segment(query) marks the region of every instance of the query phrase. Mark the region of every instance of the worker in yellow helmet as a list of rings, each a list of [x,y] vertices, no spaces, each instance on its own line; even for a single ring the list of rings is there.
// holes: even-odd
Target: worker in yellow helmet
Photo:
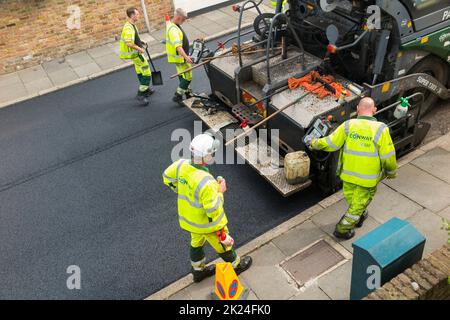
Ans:
[[[190,47],[189,40],[181,25],[187,20],[188,16],[185,10],[177,8],[174,13],[173,19],[166,24],[166,47],[168,62],[175,64],[177,73],[181,74],[179,77],[179,84],[172,101],[180,103],[183,99],[183,97],[189,98],[192,94],[190,89],[190,85],[192,80],[192,71],[184,71],[190,68],[193,61],[189,55]]]
[[[378,122],[374,116],[377,110],[373,98],[366,97],[361,100],[357,108],[358,117],[347,121],[342,124],[329,136],[319,139],[310,139],[304,142],[312,149],[333,152],[341,150],[338,168],[338,174],[343,182],[343,192],[349,206],[347,211],[335,228],[334,235],[339,238],[348,239],[354,237],[354,227],[361,227],[368,216],[367,208],[376,193],[378,183],[386,177],[390,179],[395,178],[397,166],[395,148],[388,127],[383,122]]]
[[[152,74],[146,57],[144,56],[145,50],[144,51],[145,42],[140,39],[136,24],[139,21],[140,13],[138,9],[133,7],[126,10],[126,12],[128,19],[123,28],[120,41],[120,52],[119,57],[123,59],[129,59],[133,62],[138,79],[140,83],[137,95],[138,101],[143,105],[149,105],[148,97],[155,92],[150,86]]]
[[[178,195],[178,219],[181,228],[189,232],[191,236],[190,258],[192,267],[193,280],[197,282],[215,274],[215,265],[206,267],[204,248],[205,241],[209,243],[224,261],[231,263],[237,275],[251,267],[252,260],[250,256],[240,258],[233,248],[234,240],[229,234],[227,217],[224,208],[224,194],[227,190],[225,179],[220,178],[216,180],[210,173],[207,167],[213,160],[220,143],[208,134],[200,134],[193,139],[190,145],[192,155],[190,160],[182,159],[175,162],[163,172],[163,183]]]
[[[289,10],[289,5],[287,0],[283,0],[282,3],[282,12],[287,12],[285,11]],[[275,0],[271,0],[271,3],[274,8],[275,9],[276,9],[277,3],[279,1]]]

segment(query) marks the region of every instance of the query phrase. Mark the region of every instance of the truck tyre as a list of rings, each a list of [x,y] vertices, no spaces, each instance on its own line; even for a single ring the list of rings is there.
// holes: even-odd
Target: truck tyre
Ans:
[[[255,18],[253,25],[255,31],[262,39],[266,39],[270,26],[272,18],[276,15],[273,13],[263,13]],[[267,24],[267,27],[264,22],[264,20]]]
[[[429,56],[415,65],[409,72],[409,74],[420,73],[425,73],[433,76],[440,82],[446,86],[449,76],[449,67],[445,64],[444,64],[440,58],[433,56]],[[429,112],[436,104],[440,98],[438,96],[433,94],[425,89],[420,88],[411,90],[404,94],[404,96],[408,96],[416,92],[423,92],[425,95],[425,100],[422,106],[421,115],[422,116]],[[416,101],[412,101],[413,103]]]

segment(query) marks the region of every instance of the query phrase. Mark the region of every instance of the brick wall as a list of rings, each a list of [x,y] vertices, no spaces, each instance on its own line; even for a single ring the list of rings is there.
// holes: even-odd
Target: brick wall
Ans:
[[[132,6],[141,8],[140,0],[16,0],[0,0],[0,74],[11,72],[39,64],[43,62],[116,40],[126,19],[125,9]],[[156,28],[164,24],[164,15],[173,11],[173,0],[145,0],[151,26]],[[71,16],[68,6],[78,6],[81,12],[80,29],[74,29],[70,30],[67,26],[67,21]],[[145,28],[144,19],[142,14],[142,20],[138,27],[142,32]]]
[[[436,251],[410,268],[406,269],[404,272],[385,284],[380,288],[368,295],[365,300],[450,300],[450,245],[447,245]]]

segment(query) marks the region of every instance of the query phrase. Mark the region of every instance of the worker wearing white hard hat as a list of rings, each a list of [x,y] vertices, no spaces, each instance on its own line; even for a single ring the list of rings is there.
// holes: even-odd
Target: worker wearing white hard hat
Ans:
[[[225,193],[227,189],[225,178],[215,179],[209,172],[207,165],[213,162],[215,153],[219,148],[221,143],[210,134],[200,134],[193,139],[190,145],[191,159],[182,159],[175,162],[163,172],[163,183],[178,195],[178,218],[180,227],[191,233],[191,241],[190,256],[194,281],[198,282],[215,274],[215,265],[206,266],[204,247],[205,242],[209,243],[224,261],[230,262],[238,275],[248,269],[252,262],[251,257],[240,258],[233,248],[234,240],[230,235],[227,227],[228,221],[223,206]]]

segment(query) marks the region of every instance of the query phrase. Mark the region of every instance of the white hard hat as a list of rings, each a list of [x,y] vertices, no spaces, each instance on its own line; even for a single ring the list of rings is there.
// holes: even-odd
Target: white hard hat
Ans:
[[[215,153],[218,149],[220,145],[220,141],[215,139],[214,138],[214,137],[209,134],[199,134],[193,139],[190,145],[190,149],[194,156],[199,157],[203,157]]]

